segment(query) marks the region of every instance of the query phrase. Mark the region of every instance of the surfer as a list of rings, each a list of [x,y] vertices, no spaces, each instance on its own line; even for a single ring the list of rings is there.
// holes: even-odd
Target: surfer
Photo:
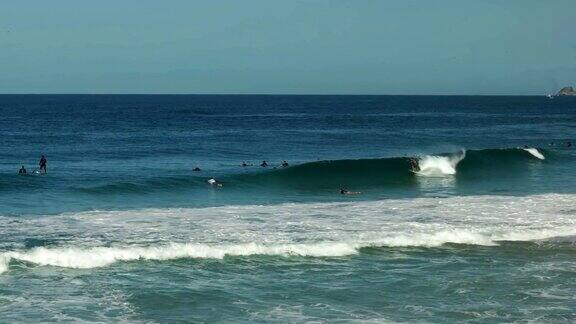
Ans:
[[[22,175],[23,174],[27,174],[27,171],[23,165],[22,165],[21,169],[19,169],[18,173]]]
[[[211,179],[207,180],[208,184],[210,184],[212,186],[217,187],[221,187],[223,186],[222,183],[219,182],[213,178],[209,178]]]
[[[247,167],[248,166],[246,162],[244,160],[241,165],[243,167]]]
[[[360,192],[356,192],[350,191],[344,188],[340,188],[340,194],[343,195],[357,195],[362,193]]]
[[[47,173],[46,164],[47,166],[47,161],[44,155],[41,155],[41,157],[39,163],[39,170],[42,171],[43,169],[44,173]]]
[[[196,167],[192,169],[192,171],[197,172],[201,171],[202,170],[198,167]]]
[[[281,165],[283,167],[287,167],[290,165],[286,162],[288,161],[283,161]]]
[[[420,171],[420,167],[417,159],[415,158],[409,158],[408,160],[410,167],[411,171],[416,172]]]
[[[266,161],[261,161],[263,162],[259,165],[262,167],[267,167],[268,165]]]

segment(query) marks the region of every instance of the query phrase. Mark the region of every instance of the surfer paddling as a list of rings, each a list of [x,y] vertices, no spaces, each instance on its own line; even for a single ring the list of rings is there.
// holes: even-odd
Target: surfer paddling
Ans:
[[[222,183],[218,181],[213,178],[211,178],[207,180],[207,183],[214,187],[222,187],[223,185]]]
[[[343,195],[358,195],[362,193],[360,192],[358,192],[350,191],[344,188],[340,188],[340,194]]]

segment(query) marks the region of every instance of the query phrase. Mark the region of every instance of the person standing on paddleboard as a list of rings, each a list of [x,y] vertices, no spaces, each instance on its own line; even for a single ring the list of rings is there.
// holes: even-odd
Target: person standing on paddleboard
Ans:
[[[44,170],[44,173],[47,173],[46,164],[47,166],[47,161],[44,155],[41,155],[41,157],[39,163],[40,171]]]

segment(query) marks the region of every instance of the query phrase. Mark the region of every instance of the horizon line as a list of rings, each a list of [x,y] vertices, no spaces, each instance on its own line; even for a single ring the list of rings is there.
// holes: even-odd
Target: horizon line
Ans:
[[[489,96],[530,97],[535,97],[546,96],[546,94],[463,94],[348,94],[344,93],[340,94],[332,93],[301,93],[303,94],[295,93],[224,93],[79,93],[67,93],[63,92],[53,93],[45,93],[41,92],[37,93],[32,92],[28,93],[4,93],[0,92],[0,96],[7,96],[28,95],[32,96],[49,95],[54,95],[71,96],[75,95],[94,96],[165,96]]]

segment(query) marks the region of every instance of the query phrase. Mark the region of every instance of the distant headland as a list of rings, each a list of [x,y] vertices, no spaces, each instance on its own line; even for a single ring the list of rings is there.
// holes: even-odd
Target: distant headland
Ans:
[[[567,86],[569,87],[564,87],[557,92],[555,96],[576,96],[576,89],[573,88],[575,87]]]

